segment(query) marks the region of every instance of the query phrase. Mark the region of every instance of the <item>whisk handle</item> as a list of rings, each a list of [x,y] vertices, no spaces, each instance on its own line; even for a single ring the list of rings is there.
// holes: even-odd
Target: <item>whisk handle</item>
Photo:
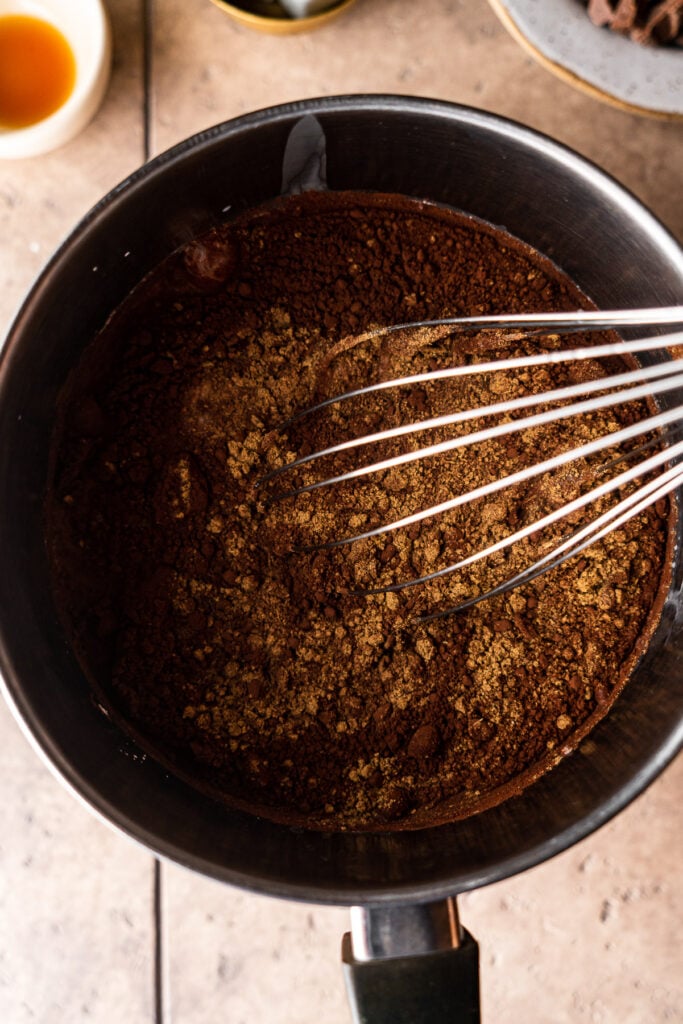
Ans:
[[[353,909],[364,916],[363,926],[370,941],[361,952],[357,950],[356,931],[345,934],[342,945],[342,956],[345,978],[354,1024],[480,1024],[479,973],[479,950],[475,939],[458,924],[454,914],[455,900],[420,906]]]

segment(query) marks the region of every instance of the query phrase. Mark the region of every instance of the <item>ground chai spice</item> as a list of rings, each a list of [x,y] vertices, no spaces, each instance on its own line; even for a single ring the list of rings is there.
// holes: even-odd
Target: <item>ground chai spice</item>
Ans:
[[[146,279],[90,346],[63,391],[54,439],[46,523],[57,604],[78,657],[95,687],[130,730],[179,774],[228,802],[280,821],[321,829],[415,828],[467,815],[514,794],[575,748],[623,688],[659,617],[668,561],[668,502],[662,501],[551,573],[455,615],[419,624],[418,617],[448,608],[525,568],[569,529],[566,523],[430,584],[369,596],[362,591],[434,571],[521,527],[596,485],[612,449],[422,523],[329,551],[315,546],[378,526],[632,422],[646,413],[645,406],[623,405],[503,437],[297,497],[276,498],[279,491],[482,425],[483,420],[337,455],[262,484],[263,475],[296,457],[371,430],[603,376],[611,367],[594,360],[394,389],[336,405],[280,429],[289,416],[324,398],[371,381],[560,345],[561,340],[425,329],[357,341],[372,326],[441,315],[567,309],[588,305],[584,296],[544,258],[498,230],[450,210],[400,197],[347,193],[306,193],[242,215],[179,251]]]

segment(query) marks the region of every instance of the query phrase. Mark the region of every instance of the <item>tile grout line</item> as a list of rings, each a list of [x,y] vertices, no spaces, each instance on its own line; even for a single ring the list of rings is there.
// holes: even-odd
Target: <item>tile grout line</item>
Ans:
[[[151,103],[153,64],[152,60],[153,24],[153,0],[142,0],[142,40],[143,52],[142,56],[143,62],[142,73],[143,79],[143,153],[144,163],[151,158]]]
[[[165,952],[163,940],[162,901],[162,865],[158,859],[154,857],[153,866],[153,962],[154,984],[154,1024],[170,1024],[170,1018],[167,1014],[167,1009],[165,997],[166,989],[165,966]]]
[[[154,1024],[170,1024],[170,1016],[167,1018],[165,963],[165,952],[163,940],[162,879],[162,864],[155,856],[153,860],[153,884],[152,901],[153,923],[153,952]],[[153,68],[152,61],[153,27],[153,0],[142,0],[142,47],[143,107],[142,111],[143,129],[143,159],[146,163],[151,158],[151,101]]]

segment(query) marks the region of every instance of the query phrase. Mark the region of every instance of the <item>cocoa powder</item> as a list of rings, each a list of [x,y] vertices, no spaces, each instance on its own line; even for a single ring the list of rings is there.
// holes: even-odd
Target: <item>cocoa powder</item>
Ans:
[[[345,452],[263,485],[264,474],[298,456],[367,431],[604,375],[609,367],[596,361],[415,386],[341,404],[279,429],[288,417],[326,397],[369,382],[450,364],[481,361],[496,352],[517,354],[561,341],[425,330],[358,341],[372,326],[447,314],[575,308],[587,299],[547,261],[502,232],[449,210],[396,197],[314,192],[244,215],[179,252],[148,278],[87,351],[64,391],[55,437],[46,529],[57,600],[69,635],[89,677],[129,729],[177,772],[231,803],[283,821],[318,828],[406,828],[466,816],[517,791],[572,750],[617,697],[656,622],[666,575],[668,503],[649,510],[555,571],[457,615],[418,624],[419,616],[450,607],[523,569],[568,529],[566,524],[427,585],[367,597],[362,591],[435,571],[596,485],[600,459],[592,458],[417,525],[329,551],[319,544],[378,526],[631,422],[647,410],[632,404],[508,436],[327,489],[278,500],[276,492],[363,464],[369,452]],[[406,438],[376,446],[373,461],[419,443]],[[437,429],[421,444],[442,440],[447,432]]]

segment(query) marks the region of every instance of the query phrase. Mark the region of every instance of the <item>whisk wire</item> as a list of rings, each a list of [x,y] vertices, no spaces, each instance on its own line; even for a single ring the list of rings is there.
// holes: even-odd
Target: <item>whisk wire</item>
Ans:
[[[683,482],[683,467],[676,465],[660,479],[654,482],[656,486],[641,500],[623,509],[627,499],[609,512],[622,508],[622,514],[607,519],[608,513],[603,517],[606,525],[596,531],[595,527],[600,520],[574,533],[570,539],[557,547],[551,552],[531,565],[527,569],[485,592],[463,601],[456,605],[418,618],[422,623],[451,615],[464,610],[492,597],[498,596],[534,579],[567,561],[621,526],[657,501],[670,493]],[[581,543],[575,543],[580,533],[586,537]],[[639,490],[634,496],[641,496],[643,490]]]
[[[524,482],[545,472],[549,472],[579,458],[585,458],[603,449],[617,445],[674,421],[681,417],[682,408],[678,406],[673,409],[659,413],[555,456],[435,505],[376,528],[319,545],[321,550],[331,549],[406,527],[451,510],[465,503],[489,496],[507,487]],[[289,493],[293,496],[324,486],[365,475],[367,471],[377,471],[471,444],[533,425],[540,425],[559,418],[544,413],[508,424],[504,424],[399,456],[313,484],[298,489]],[[662,383],[658,391],[683,386],[683,373]],[[631,390],[630,398],[642,397],[650,392],[647,386]],[[595,404],[598,400],[594,399],[589,403],[581,403],[583,410],[600,408],[609,403]],[[570,414],[570,406],[558,411],[572,416],[577,412],[576,406]]]
[[[666,390],[681,384],[681,373],[676,362],[668,361],[626,372],[570,385],[550,391],[533,394],[389,428],[347,440],[306,455],[272,471],[260,481],[261,484],[272,480],[286,472],[302,467],[320,459],[359,447],[486,417],[514,412],[537,405],[556,403],[636,382],[670,377],[675,379],[669,386],[660,388]],[[298,494],[373,473],[461,446],[454,440],[424,448],[405,456],[397,456],[284,493],[277,497],[292,497]],[[474,443],[485,434],[487,440],[502,433],[510,432],[603,407],[628,401],[649,393],[650,389],[638,391],[625,391],[607,398],[600,404],[577,404],[565,407],[564,411],[549,415],[547,419],[530,418],[517,421],[517,426],[507,423],[476,434],[470,434],[468,443]]]
[[[604,344],[570,349],[558,349],[527,355],[437,369],[378,382],[332,396],[297,413],[282,423],[279,429],[283,431],[295,423],[330,406],[379,391],[437,380],[559,364],[565,362],[635,354],[683,345],[683,332],[673,332],[668,334],[628,340],[622,339]],[[576,314],[558,315],[556,319],[543,316],[447,318],[443,319],[408,322],[377,329],[358,336],[356,344],[365,339],[378,338],[390,333],[439,326],[452,326],[462,332],[490,327],[523,327],[530,324],[544,325],[544,329],[535,332],[545,334],[590,331],[629,324],[643,326],[646,320],[618,319],[620,310],[591,319],[576,320]],[[642,315],[652,315],[651,324],[683,324],[683,307],[667,307],[660,310],[641,310]],[[655,320],[654,313],[663,314],[660,319]]]
[[[393,584],[359,591],[365,595],[394,592],[443,577],[477,562],[507,548],[533,534],[539,532],[637,479],[644,476],[661,465],[683,454],[683,440],[665,450],[658,452],[646,461],[626,471],[511,534],[459,561],[428,574]],[[598,529],[603,523],[617,517],[620,509],[626,509],[655,490],[659,485],[683,474],[683,468],[677,463],[655,480],[650,481],[609,509],[594,522],[571,533],[573,539],[585,530]],[[563,541],[556,547],[555,552],[563,551],[568,541]]]
[[[554,349],[536,354],[443,368],[373,383],[326,399],[290,418],[279,430],[328,407],[383,390],[461,377],[556,364],[561,362],[649,352],[657,353],[655,364],[546,391],[383,429],[339,442],[297,458],[267,474],[257,483],[261,486],[324,457],[389,440],[489,417],[504,417],[504,421],[371,463],[273,495],[270,500],[279,500],[339,484],[520,431],[683,388],[681,364],[669,357],[667,349],[683,345],[683,331],[572,349]],[[532,564],[486,592],[466,599],[453,607],[422,616],[423,622],[449,615],[528,582],[595,543],[683,484],[683,440],[674,443],[664,433],[675,434],[683,423],[683,403],[612,432],[380,526],[315,545],[315,550],[334,549],[414,525],[532,479],[604,450],[617,447],[651,432],[659,435],[609,460],[595,471],[598,476],[656,444],[663,446],[648,458],[518,530],[452,564],[415,578],[359,592],[367,595],[393,592],[442,578],[512,546],[651,473],[657,474],[590,522],[575,529]],[[459,331],[490,328],[515,328],[531,333],[562,333],[629,326],[683,325],[683,307],[667,307],[659,309],[479,317],[456,317],[399,324],[366,332],[356,343],[408,329],[447,326]],[[510,414],[537,406],[554,406],[532,414],[510,419]]]

